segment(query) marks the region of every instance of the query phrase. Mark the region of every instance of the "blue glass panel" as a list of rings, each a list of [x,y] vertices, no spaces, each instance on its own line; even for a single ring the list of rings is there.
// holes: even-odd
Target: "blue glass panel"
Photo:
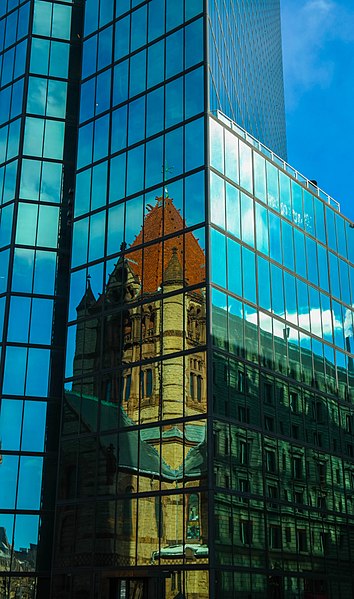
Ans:
[[[30,315],[31,299],[28,297],[12,297],[10,305],[9,326],[8,331],[8,340],[12,342],[27,343],[28,341]]]
[[[203,61],[204,51],[203,26],[203,19],[198,19],[198,20],[185,27],[185,69],[186,69],[202,61]]]
[[[233,293],[237,295],[242,296],[242,276],[241,253],[241,246],[233,240],[229,239],[227,240],[228,276],[228,289]]]
[[[16,505],[17,509],[21,509],[38,510],[40,506],[42,480],[43,458],[32,456],[22,456],[20,460],[19,478],[18,489],[17,503]]]
[[[147,95],[147,106],[146,129],[146,133],[147,137],[154,134],[159,132],[163,129],[164,121],[164,90],[162,86]]]
[[[144,144],[128,152],[127,169],[127,195],[133,194],[143,188],[144,176]]]
[[[91,210],[94,210],[106,204],[107,192],[107,177],[108,165],[107,161],[95,166],[92,170],[92,187],[91,206]]]
[[[203,165],[204,163],[204,119],[200,117],[200,119],[193,121],[185,126],[185,170],[186,172]]]
[[[147,6],[146,4],[132,13],[131,38],[131,51],[137,50],[137,49],[146,44],[147,38]]]
[[[57,257],[56,252],[36,250],[35,262],[34,289],[34,293],[51,295],[54,293],[54,289],[56,272],[56,265]]]
[[[2,399],[0,407],[0,434],[2,442],[2,449],[7,450],[20,451],[21,434],[23,411],[23,401],[17,400]]]
[[[30,348],[28,351],[28,358],[26,384],[26,395],[37,397],[43,397],[47,396],[48,388],[50,354],[50,350]],[[38,377],[38,372],[41,372],[41,377]]]
[[[145,95],[129,104],[129,113],[128,136],[128,145],[134,144],[142,140],[145,136]]]
[[[149,8],[148,23],[148,40],[151,41],[155,39],[164,33],[165,15],[165,0],[151,0],[148,7]]]
[[[148,79],[147,83],[149,88],[163,81],[164,77],[164,42],[163,40],[154,44],[148,48],[148,71],[147,75]]]
[[[165,135],[165,178],[167,179],[182,174],[183,170],[183,126],[170,132]]]
[[[126,147],[127,143],[127,105],[125,105],[120,108],[116,110],[112,113],[112,129],[111,152],[114,153]]]
[[[145,186],[148,187],[153,186],[157,184],[162,181],[163,161],[163,137],[161,136],[146,144],[146,157],[145,180]]]
[[[110,194],[109,201],[112,202],[121,199],[125,196],[126,174],[126,154],[124,153],[114,158],[110,162]]]
[[[132,56],[130,60],[130,80],[129,97],[131,98],[136,95],[146,90],[146,50],[144,50]]]
[[[177,124],[183,120],[183,78],[181,77],[177,79],[166,85],[165,90],[166,111],[165,118],[165,127],[167,128],[176,124]]]
[[[32,291],[34,260],[34,250],[23,249],[21,248],[16,248],[15,250],[12,280],[12,289],[13,291],[30,293]]]
[[[18,395],[23,396],[24,392],[24,386],[26,366],[27,354],[26,348],[18,347],[6,347],[5,364],[3,390],[3,394]]]
[[[213,229],[211,229],[211,256],[212,282],[225,288],[226,286],[226,241],[225,236]]]
[[[255,254],[251,251],[243,247],[242,250],[242,266],[243,288],[243,295],[246,300],[256,303],[256,285],[255,262]]]
[[[51,300],[33,298],[32,304],[30,334],[29,343],[50,345],[51,341],[52,333],[53,307],[53,301]]]
[[[121,63],[120,63],[114,67],[113,92],[113,105],[116,105],[127,100],[128,96],[128,71],[129,61],[127,60]]]
[[[166,38],[166,78],[172,77],[177,74],[183,70],[183,30],[179,30]]]
[[[0,509],[14,509],[15,505],[17,478],[19,458],[13,455],[2,455],[2,462],[0,472]]]

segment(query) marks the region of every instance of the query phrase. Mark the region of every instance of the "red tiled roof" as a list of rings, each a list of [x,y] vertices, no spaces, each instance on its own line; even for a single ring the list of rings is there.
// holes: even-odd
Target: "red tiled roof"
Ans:
[[[184,279],[187,284],[192,285],[203,281],[205,277],[205,255],[195,236],[190,232],[183,235],[182,230],[185,226],[184,220],[174,205],[172,198],[165,198],[163,203],[160,197],[156,204],[145,217],[142,229],[132,244],[132,248],[155,239],[161,238],[162,234],[167,235],[180,231],[181,234],[145,247],[143,251],[139,250],[129,252],[126,256],[132,269],[143,282],[143,292],[154,292],[160,287],[163,279],[163,273],[166,269],[172,256],[174,247],[177,251],[177,257],[181,265],[185,262]]]

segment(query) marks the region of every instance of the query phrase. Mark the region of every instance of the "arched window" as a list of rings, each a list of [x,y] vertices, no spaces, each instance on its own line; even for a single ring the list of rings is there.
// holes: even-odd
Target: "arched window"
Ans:
[[[188,499],[187,514],[187,528],[186,535],[187,539],[196,539],[196,540],[200,538],[200,532],[199,509],[199,498],[197,494],[191,494]]]

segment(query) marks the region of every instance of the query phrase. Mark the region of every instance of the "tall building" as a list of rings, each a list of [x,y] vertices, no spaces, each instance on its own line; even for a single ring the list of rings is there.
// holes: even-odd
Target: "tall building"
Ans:
[[[3,337],[0,367],[2,390],[0,414],[0,599],[200,599],[215,598],[323,599],[352,597],[354,516],[353,361],[354,247],[349,220],[340,214],[338,205],[270,150],[286,156],[278,1],[209,3],[198,0],[90,0],[82,1],[6,0],[0,8],[1,88],[2,203],[0,224]]]

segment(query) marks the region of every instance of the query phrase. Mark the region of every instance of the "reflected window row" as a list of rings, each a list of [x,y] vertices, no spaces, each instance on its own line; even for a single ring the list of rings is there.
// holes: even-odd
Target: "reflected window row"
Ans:
[[[114,111],[112,115],[112,153],[119,151],[128,145],[132,145],[163,130],[192,117],[203,111],[204,101],[200,91],[203,87],[203,68],[200,67],[141,97]],[[110,101],[111,71],[104,71],[103,73],[83,84],[81,93],[80,118],[82,122],[100,114],[110,108]]]
[[[212,314],[213,322],[213,342],[215,346],[227,350],[252,362],[257,363],[277,372],[283,373],[292,378],[333,394],[339,395],[342,399],[347,400],[351,397],[351,387],[353,383],[353,360],[352,353],[346,354],[337,350],[329,345],[325,344],[270,316],[219,291],[213,289],[213,310]],[[352,352],[352,336],[346,338],[346,348]]]
[[[59,510],[58,532],[59,538],[56,557],[58,560],[73,554],[82,556],[93,555],[101,567],[113,562],[117,567],[125,565],[128,561],[131,566],[140,565],[158,566],[171,559],[172,553],[182,565],[185,559],[184,550],[184,543],[200,545],[199,552],[204,558],[208,558],[207,539],[207,525],[206,500],[204,495],[185,489],[186,492],[175,495],[155,495],[137,498],[131,495],[134,491],[134,477],[126,476],[126,498],[110,501],[92,502],[80,505],[64,507]],[[189,560],[196,563],[198,558],[194,551]],[[145,482],[150,485],[149,477],[145,476]],[[169,483],[170,489],[173,483]]]
[[[236,425],[226,425],[216,423],[214,435],[214,484],[218,487],[225,488],[232,492],[233,499],[238,510],[260,509],[266,499],[268,511],[289,516],[297,516],[301,518],[303,514],[326,518],[332,521],[332,512],[337,512],[339,517],[345,522],[345,513],[353,517],[353,489],[351,479],[352,473],[347,475],[350,457],[337,455],[328,456],[323,448],[319,450],[309,444],[304,448],[302,444],[297,444],[267,436],[255,430]]]
[[[211,166],[252,194],[298,226],[315,237],[346,258],[353,262],[354,258],[350,241],[349,222],[345,220],[322,201],[289,177],[289,176],[259,154],[220,124],[210,118],[210,140]],[[225,218],[219,210],[218,218]],[[217,188],[216,195],[220,198],[220,192]]]
[[[102,367],[115,369],[122,361],[131,363],[199,347],[206,343],[205,316],[205,292],[203,288],[187,292],[174,294],[163,298],[158,296],[149,303],[142,306],[134,305],[128,310],[128,304],[123,310],[102,314],[101,300],[94,301],[90,291],[91,302],[81,301],[77,311],[79,319],[78,324],[70,327],[68,332],[66,378],[96,371]],[[112,346],[112,339],[116,340]]]
[[[5,18],[0,20],[0,53],[20,40],[29,33],[29,22],[30,2],[27,2],[18,9],[8,14]]]
[[[244,298],[248,301],[252,302],[308,332],[336,345],[341,349],[352,353],[353,349],[351,340],[353,336],[353,310],[343,305],[309,285],[259,256],[255,256],[251,251],[212,229],[212,278],[213,282]],[[258,294],[256,282],[258,280]]]
[[[206,391],[207,385],[205,351],[167,359],[161,362],[154,362],[113,371],[106,370],[105,374],[88,373],[82,378],[78,378],[82,373],[75,363],[75,380],[66,384],[66,405],[64,411],[63,434],[75,435],[79,433],[95,433],[99,426],[100,431],[113,430],[118,428],[158,422],[162,419],[168,421],[188,416],[199,416],[206,413]],[[107,355],[105,361],[107,365]]]
[[[297,564],[293,567],[286,563],[286,575],[284,569],[275,571],[271,568],[266,575],[257,573],[257,562],[255,562],[252,573],[244,572],[233,572],[222,570],[217,570],[218,582],[218,587],[226,599],[236,599],[241,594],[259,593],[259,596],[266,596],[266,594],[281,591],[287,599],[308,593],[313,594],[321,594],[329,592],[331,596],[350,596],[352,585],[351,576],[348,572],[348,562],[336,562],[336,572],[340,571],[340,577],[326,577],[314,574],[311,566],[308,575],[298,576]],[[246,567],[253,566],[253,560],[249,554]],[[224,563],[225,551],[220,550],[220,561]],[[276,566],[280,565],[280,556],[279,551],[276,560]],[[323,570],[323,558],[322,563],[318,564],[319,569]],[[302,557],[301,568],[304,561]]]
[[[229,565],[247,566],[251,563],[253,568],[260,568],[265,567],[269,552],[273,559],[277,559],[282,562],[287,570],[297,569],[293,561],[302,560],[301,555],[305,554],[320,563],[325,559],[337,560],[344,559],[349,561],[350,551],[350,536],[344,522],[340,524],[334,524],[330,522],[309,522],[305,516],[297,515],[296,520],[287,514],[278,515],[269,513],[265,516],[260,515],[256,509],[245,512],[239,515],[239,506],[228,497],[222,494],[216,494],[215,498],[216,508],[216,522],[217,558],[223,564],[225,559]]]
[[[353,440],[353,412],[350,404],[343,403],[337,404],[339,400],[324,396],[318,389],[312,391],[287,385],[283,380],[264,375],[260,376],[258,370],[225,356],[214,354],[213,388],[214,410],[216,415],[229,417],[240,422],[242,426],[249,426],[263,429],[263,434],[267,435],[271,434],[285,436],[294,443],[306,443],[317,447],[324,451],[342,452],[350,457],[348,446]]]

